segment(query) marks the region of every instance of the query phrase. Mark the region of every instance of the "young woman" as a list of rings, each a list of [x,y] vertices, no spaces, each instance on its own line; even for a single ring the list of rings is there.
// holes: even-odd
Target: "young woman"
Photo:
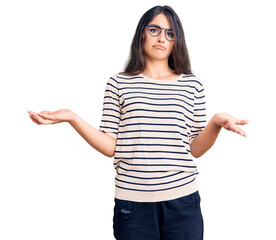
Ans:
[[[94,148],[105,155],[114,158],[114,166],[116,170],[115,188],[114,225],[114,235],[117,240],[153,240],[157,239],[170,240],[198,240],[203,239],[203,220],[200,207],[200,196],[196,185],[197,167],[193,159],[202,156],[214,143],[222,127],[246,137],[246,133],[237,125],[247,124],[248,120],[239,120],[226,113],[218,113],[214,115],[206,126],[205,103],[205,96],[203,84],[191,71],[189,58],[181,22],[172,8],[168,6],[156,6],[146,12],[139,21],[131,47],[130,57],[123,72],[115,74],[107,81],[104,99],[102,120],[99,129],[92,127],[76,114],[68,109],[62,109],[54,112],[44,111],[37,113],[28,110],[30,117],[36,124],[53,124],[63,122],[69,122],[76,131]]]

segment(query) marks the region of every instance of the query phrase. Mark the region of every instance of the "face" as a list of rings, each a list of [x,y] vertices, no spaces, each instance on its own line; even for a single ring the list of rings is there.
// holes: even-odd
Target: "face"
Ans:
[[[173,49],[174,44],[175,43],[168,40],[167,39],[165,35],[165,30],[163,29],[160,35],[155,37],[150,35],[148,31],[148,27],[145,27],[144,32],[146,37],[145,38],[143,48],[146,58],[160,60],[168,59],[168,58],[171,53]],[[166,28],[171,28],[170,22],[166,16],[167,15],[161,14],[159,14],[151,20],[148,24],[157,24],[162,28],[168,29]]]

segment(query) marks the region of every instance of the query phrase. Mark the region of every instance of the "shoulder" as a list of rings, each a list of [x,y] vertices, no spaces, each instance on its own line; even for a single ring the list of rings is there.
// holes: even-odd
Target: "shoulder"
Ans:
[[[114,73],[112,76],[111,74],[108,80],[106,81],[109,83],[113,82],[111,83],[116,83],[117,86],[118,82],[123,75],[122,76],[120,72],[116,72],[118,73]]]
[[[204,84],[200,77],[196,76],[194,73],[188,74],[184,74],[183,72],[182,76],[182,80],[186,83],[193,87],[197,90],[200,90],[204,88]]]
[[[122,72],[120,72],[113,74],[110,78],[112,79],[118,83],[125,83],[130,81],[131,80],[133,81],[138,78],[142,78],[143,77],[139,75],[141,74],[132,75],[126,74]]]
[[[124,79],[129,79],[137,77],[139,77],[140,74],[132,75],[134,74],[131,75],[123,72],[119,72],[115,74],[111,77],[115,78]]]

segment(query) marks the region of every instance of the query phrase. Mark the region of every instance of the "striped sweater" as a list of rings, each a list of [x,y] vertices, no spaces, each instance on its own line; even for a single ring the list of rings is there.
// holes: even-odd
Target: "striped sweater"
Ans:
[[[190,144],[194,137],[198,135],[206,125],[206,117],[204,87],[201,81],[193,74],[188,75],[182,74],[171,80],[162,80],[152,79],[141,74],[134,76],[128,76],[117,73],[107,80],[103,103],[102,117],[99,129],[117,140],[114,157],[114,166],[116,171],[115,184],[115,197],[119,199],[140,202],[153,202],[170,200],[191,194],[197,190],[196,177],[198,173],[196,164],[190,151]]]

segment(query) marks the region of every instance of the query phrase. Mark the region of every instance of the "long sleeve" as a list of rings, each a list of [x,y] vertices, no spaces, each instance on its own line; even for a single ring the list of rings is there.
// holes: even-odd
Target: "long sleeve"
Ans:
[[[117,80],[113,77],[110,77],[107,82],[104,96],[102,113],[102,117],[101,122],[99,128],[99,130],[104,132],[108,134],[110,136],[116,139],[118,134],[118,130],[121,116],[120,110],[119,97],[119,92]]]

